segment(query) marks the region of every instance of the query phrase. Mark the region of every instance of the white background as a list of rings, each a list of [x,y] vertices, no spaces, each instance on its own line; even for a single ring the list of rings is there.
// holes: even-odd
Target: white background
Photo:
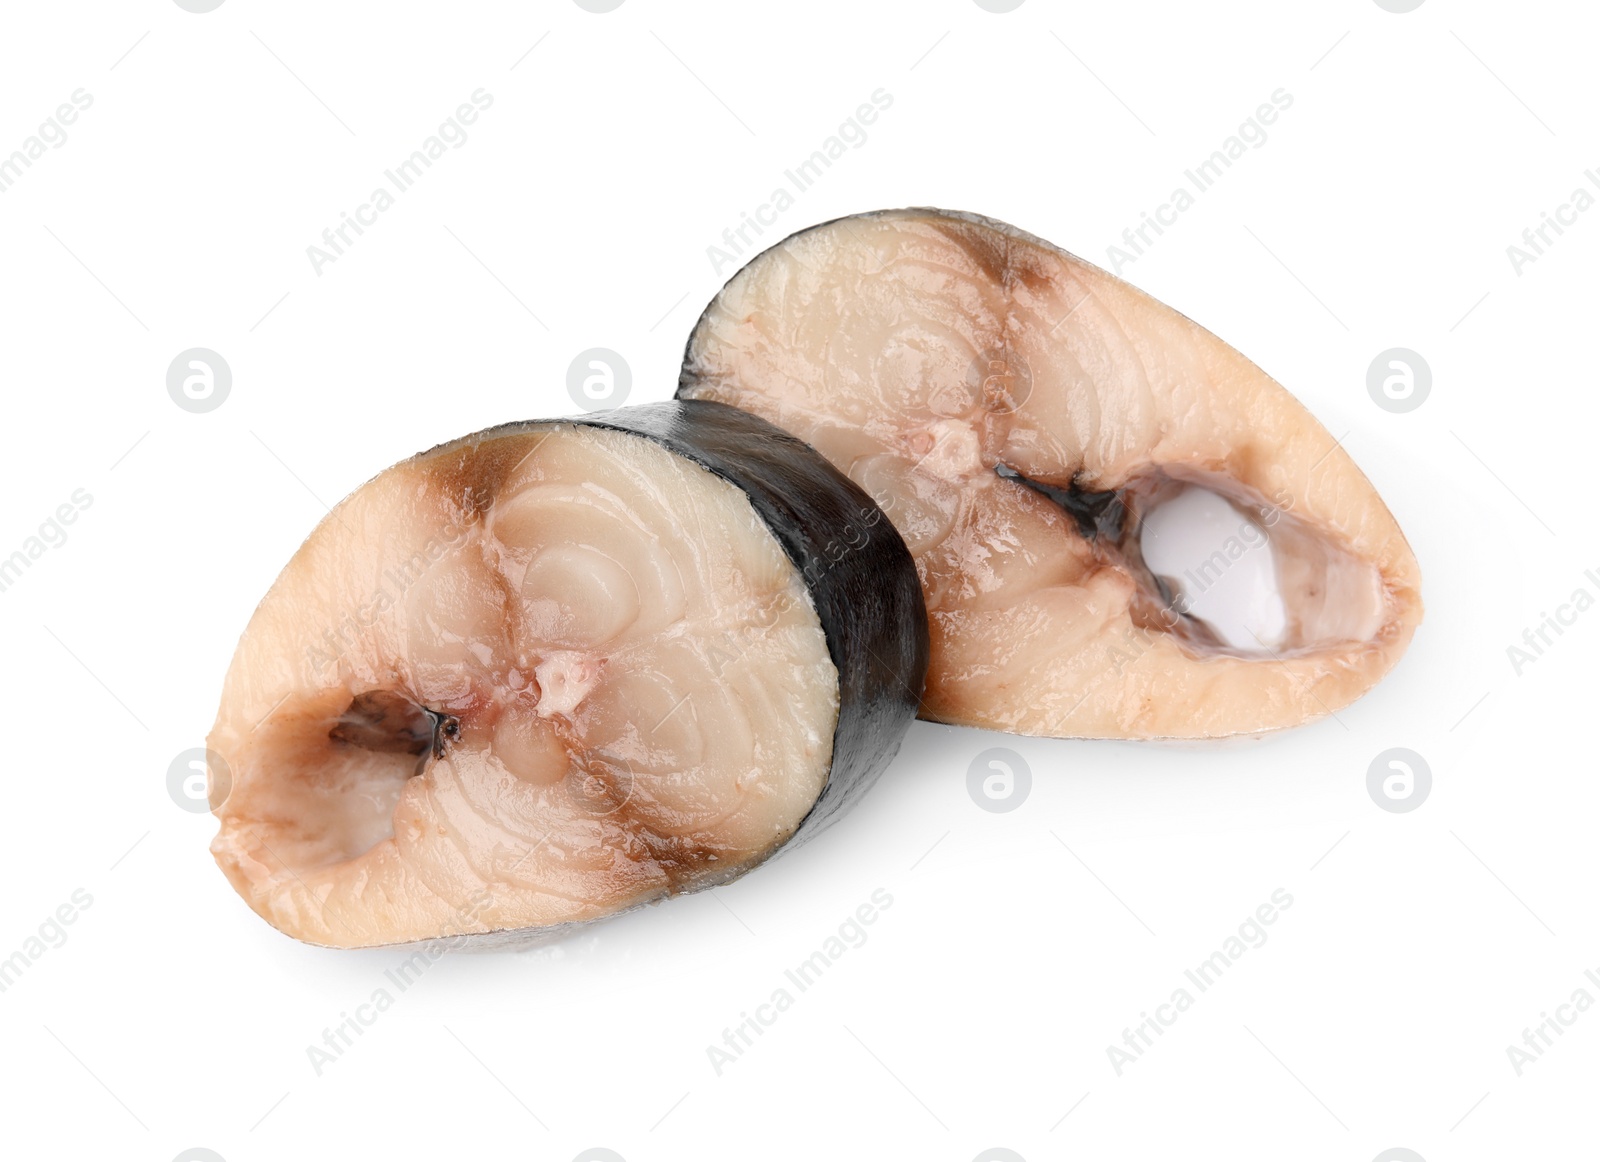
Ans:
[[[1600,167],[1588,6],[1430,0],[1410,15],[1345,3],[1087,4],[1035,0],[996,15],[967,0],[649,3],[596,16],[565,0],[441,5],[232,0],[201,16],[162,0],[7,6],[0,38],[0,154],[16,148],[79,87],[94,104],[0,199],[0,364],[7,412],[2,557],[81,487],[94,502],[0,599],[8,744],[0,957],[11,955],[80,887],[94,903],[0,998],[0,1115],[6,1156],[169,1160],[198,1145],[233,1161],[391,1156],[568,1159],[599,1145],[628,1158],[973,1157],[1000,1146],[1027,1158],[1369,1159],[1400,1145],[1428,1159],[1573,1158],[1592,1136],[1600,1013],[1587,1012],[1519,1078],[1505,1050],[1600,969],[1593,734],[1600,613],[1587,613],[1518,677],[1506,649],[1600,568],[1592,508],[1596,212],[1517,275],[1505,249]],[[880,87],[894,104],[764,240],[840,214],[915,203],[971,210],[1014,222],[1095,261],[1279,87],[1294,105],[1124,276],[1221,334],[1294,392],[1348,448],[1395,512],[1421,560],[1428,617],[1396,672],[1338,718],[1260,743],[1206,749],[1020,739],[919,723],[874,793],[837,827],[735,885],[635,914],[538,953],[448,957],[318,1077],[305,1049],[374,992],[398,954],[318,951],[277,934],[238,900],[206,852],[215,821],[174,806],[164,782],[172,757],[203,742],[238,633],[258,599],[327,505],[405,454],[498,421],[573,413],[564,371],[582,348],[613,347],[632,365],[634,402],[668,398],[688,328],[721,281],[705,251]],[[495,101],[454,149],[320,277],[305,250],[479,87]],[[869,935],[718,1077],[706,1052],[880,887],[894,898]],[[1254,948],[1119,1077],[1106,1052],[1279,887],[1295,901]],[[1433,394],[1409,415],[1382,411],[1366,393],[1367,364],[1392,345],[1414,348],[1432,365]],[[190,415],[167,396],[166,366],[193,345],[221,352],[235,381],[221,408]],[[1380,811],[1366,791],[1367,764],[1395,745],[1426,756],[1434,789],[1415,812]],[[1032,766],[1032,794],[1010,814],[978,810],[965,789],[969,762],[1001,744]]]

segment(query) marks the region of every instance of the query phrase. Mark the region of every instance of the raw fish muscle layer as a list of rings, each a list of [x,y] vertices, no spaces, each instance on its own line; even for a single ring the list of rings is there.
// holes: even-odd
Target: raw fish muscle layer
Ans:
[[[912,548],[930,614],[933,650],[923,717],[1035,735],[1114,738],[1203,738],[1269,732],[1335,713],[1373,686],[1402,655],[1422,617],[1417,563],[1393,516],[1351,458],[1291,394],[1219,338],[1135,288],[1033,236],[988,218],[934,210],[900,210],[850,217],[800,232],[753,259],[710,303],[688,342],[678,397],[721,401],[756,413],[812,444],[878,500]],[[1146,532],[1174,533],[1174,519],[1145,519],[1196,488],[1224,500],[1238,519],[1194,568],[1157,573],[1174,554],[1154,551]],[[1241,637],[1206,619],[1216,597],[1252,577],[1275,580],[1280,611],[1256,600]],[[1216,507],[1182,502],[1176,509],[1216,522]]]
[[[893,754],[918,702],[927,658],[927,627],[911,559],[897,533],[867,497],[807,447],[756,418],[718,404],[670,402],[569,421],[507,425],[444,445],[391,468],[352,494],[319,525],[260,604],[238,646],[209,744],[229,773],[213,779],[217,861],[242,896],[273,926],[310,943],[354,948],[466,935],[487,943],[530,941],[651,901],[728,881],[825,823],[865,790]]]

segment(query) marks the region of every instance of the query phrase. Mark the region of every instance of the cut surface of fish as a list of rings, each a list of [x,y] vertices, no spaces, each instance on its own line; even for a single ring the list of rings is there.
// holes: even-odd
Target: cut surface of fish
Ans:
[[[853,216],[802,231],[751,260],[711,302],[689,339],[678,397],[720,401],[757,413],[812,444],[878,500],[914,552],[930,615],[933,651],[922,716],[1033,735],[1110,738],[1205,738],[1271,732],[1337,712],[1376,684],[1403,654],[1422,616],[1418,565],[1392,514],[1348,454],[1292,395],[1214,334],[1113,276],[1011,226],[970,214],[914,209]]]
[[[929,637],[913,562],[898,534],[869,498],[808,447],[753,416],[713,403],[668,402],[572,420],[508,425],[456,440],[387,469],[332,510],[289,563],[253,615],[234,656],[209,744],[230,775],[212,786],[216,861],[252,908],[284,933],[322,946],[365,947],[469,935],[485,943],[523,943],[674,894],[726,882],[822,826],[862,793],[892,757],[919,703]]]

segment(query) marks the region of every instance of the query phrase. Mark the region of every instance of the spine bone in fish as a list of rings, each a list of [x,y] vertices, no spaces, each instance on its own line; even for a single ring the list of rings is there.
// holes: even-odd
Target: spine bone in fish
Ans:
[[[1226,343],[1169,307],[1044,241],[995,220],[936,210],[899,210],[841,219],[798,233],[750,261],[711,302],[689,340],[678,396],[727,403],[756,413],[813,445],[878,500],[912,548],[931,619],[932,657],[922,712],[926,718],[1036,735],[1113,738],[1204,738],[1275,731],[1338,711],[1375,685],[1403,654],[1422,616],[1417,562],[1393,516],[1349,455],[1293,396]]]
[[[510,424],[443,445],[388,469],[346,499],[316,528],[259,605],[236,650],[210,743],[230,776],[213,780],[217,862],[249,905],[280,930],[314,944],[359,948],[465,935],[487,943],[530,942],[662,897],[727,882],[820,828],[863,793],[893,756],[920,700],[928,656],[928,627],[913,562],[900,536],[871,499],[810,448],[754,416],[711,402],[666,402],[575,420]]]

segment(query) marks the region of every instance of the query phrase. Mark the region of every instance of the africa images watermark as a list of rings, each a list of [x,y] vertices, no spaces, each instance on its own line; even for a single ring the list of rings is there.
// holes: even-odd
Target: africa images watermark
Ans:
[[[1284,888],[1277,888],[1215,951],[1195,968],[1185,970],[1184,977],[1200,994],[1208,991],[1224,973],[1250,950],[1264,945],[1269,937],[1266,927],[1275,923],[1294,903],[1294,898]],[[1185,986],[1179,986],[1165,1003],[1156,1006],[1155,1013],[1141,1012],[1139,1022],[1123,1031],[1122,1045],[1113,1043],[1106,1047],[1107,1057],[1116,1075],[1122,1076],[1126,1068],[1137,1062],[1164,1032],[1176,1023],[1179,1017],[1195,1004],[1196,995]]]
[[[767,201],[757,206],[753,213],[742,211],[740,223],[723,231],[721,243],[709,245],[706,252],[715,273],[721,274],[725,268],[740,265],[741,258],[764,232],[763,227],[775,226],[779,217],[795,205],[798,195],[810,189],[833,163],[844,156],[848,148],[860,149],[868,140],[867,126],[873,124],[881,114],[893,105],[894,96],[881,86],[870,95],[870,103],[863,103],[809,156],[784,174],[787,184],[777,186]]]
[[[49,951],[60,948],[67,942],[68,934],[65,926],[75,923],[83,912],[90,908],[95,900],[85,888],[77,888],[72,892],[68,901],[64,902],[39,924],[35,933],[26,938],[17,950],[0,962],[0,993],[7,992],[26,971]]]
[[[720,677],[727,665],[743,657],[753,643],[773,627],[796,605],[809,604],[810,598],[786,590],[777,601],[758,611],[751,619],[731,627],[725,627],[707,647],[706,660],[713,675]],[[838,534],[823,545],[798,547],[804,559],[799,569],[808,593],[832,567],[839,564],[851,553],[871,543],[866,532],[884,518],[884,512],[875,506],[861,509],[834,530]]]
[[[1579,185],[1573,191],[1568,200],[1558,205],[1553,212],[1542,210],[1539,223],[1523,230],[1519,244],[1508,245],[1506,252],[1515,274],[1521,278],[1526,267],[1536,262],[1565,232],[1564,228],[1576,225],[1580,215],[1596,205],[1596,194]],[[1600,189],[1600,170],[1586,169],[1583,176],[1592,185]]]
[[[1541,659],[1567,629],[1575,625],[1578,617],[1596,604],[1596,598],[1587,586],[1579,585],[1572,593],[1567,601],[1557,605],[1553,614],[1545,611],[1540,611],[1540,620],[1533,626],[1524,629],[1521,642],[1508,645],[1505,651],[1517,677],[1523,676],[1526,668]],[[1584,573],[1584,579],[1600,591],[1600,572],[1591,568]]]
[[[1208,192],[1228,169],[1251,149],[1259,149],[1270,139],[1266,128],[1293,105],[1294,96],[1281,86],[1249,117],[1204,160],[1183,174],[1188,184],[1175,187],[1168,200],[1157,206],[1154,212],[1141,211],[1141,222],[1122,231],[1121,244],[1113,243],[1106,250],[1111,272],[1118,275],[1151,247],[1165,228],[1176,225],[1180,214],[1197,205],[1197,194]]]
[[[385,985],[374,989],[367,1001],[356,1005],[354,1013],[342,1010],[340,1022],[324,1030],[321,1044],[308,1044],[305,1051],[314,1074],[319,1077],[328,1066],[338,1061],[379,1018],[435,964],[449,952],[470,941],[470,933],[432,940],[384,973]],[[454,919],[462,926],[471,926],[493,902],[492,896],[485,890],[463,907],[456,910]]]
[[[19,549],[0,559],[0,592],[9,591],[36,560],[42,558],[49,549],[58,548],[66,543],[68,536],[65,526],[75,523],[81,513],[92,505],[94,498],[86,489],[79,488],[37,527],[36,532],[23,540]]]
[[[481,87],[471,94],[469,102],[464,102],[411,154],[392,168],[383,171],[389,187],[379,186],[351,213],[342,210],[339,223],[322,231],[322,246],[312,244],[305,249],[314,271],[320,278],[324,267],[337,261],[368,228],[378,223],[380,214],[392,208],[397,202],[397,195],[410,191],[427,171],[450,150],[460,148],[470,139],[465,126],[473,124],[494,102],[494,96]]]
[[[1578,1018],[1595,1005],[1595,998],[1588,988],[1581,986],[1574,990],[1567,1001],[1555,1007],[1555,1013],[1541,1012],[1541,1021],[1530,1029],[1524,1028],[1521,1044],[1508,1044],[1505,1051],[1509,1062],[1517,1077],[1521,1077],[1527,1067],[1537,1062],[1566,1030],[1576,1024]],[[1600,989],[1600,973],[1592,968],[1584,970],[1587,983]]]
[[[797,995],[807,991],[850,950],[864,945],[868,939],[867,926],[875,923],[894,902],[892,895],[882,887],[872,890],[868,901],[859,905],[811,955],[784,973],[785,983],[774,989],[767,1001],[755,1006],[755,1012],[742,1011],[738,1023],[724,1030],[721,1043],[707,1044],[706,1055],[715,1075],[720,1077],[725,1069],[738,1060],[778,1018],[795,1004]]]
[[[322,676],[352,649],[366,641],[366,632],[379,623],[433,567],[466,544],[469,536],[481,528],[481,515],[489,506],[486,494],[474,493],[470,503],[456,519],[431,536],[406,559],[385,567],[378,587],[368,600],[345,612],[336,624],[325,628],[319,639],[306,645],[305,658],[313,673]]]
[[[1274,496],[1252,506],[1254,517],[1239,511],[1240,519],[1235,532],[1224,538],[1210,555],[1186,570],[1182,578],[1165,578],[1172,591],[1170,601],[1155,613],[1160,627],[1131,623],[1125,628],[1120,642],[1109,645],[1107,662],[1119,676],[1161,638],[1173,631],[1191,614],[1197,601],[1223,578],[1236,563],[1261,548],[1271,548],[1271,531],[1294,506],[1294,496],[1281,488]]]
[[[68,141],[68,135],[65,127],[73,124],[81,113],[93,105],[94,97],[83,87],[72,92],[68,102],[61,103],[50,117],[40,124],[36,132],[25,139],[20,148],[0,160],[0,195],[7,192],[20,180],[21,174],[46,155],[47,149],[59,149]]]

